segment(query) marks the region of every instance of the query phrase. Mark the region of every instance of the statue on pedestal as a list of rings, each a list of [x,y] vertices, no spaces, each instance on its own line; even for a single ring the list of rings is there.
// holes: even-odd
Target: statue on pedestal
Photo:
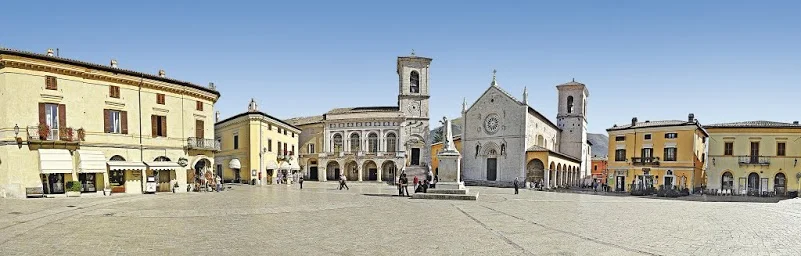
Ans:
[[[451,122],[447,117],[442,117],[444,118],[440,121],[443,125],[443,150],[446,151],[458,151],[455,146],[453,140]]]

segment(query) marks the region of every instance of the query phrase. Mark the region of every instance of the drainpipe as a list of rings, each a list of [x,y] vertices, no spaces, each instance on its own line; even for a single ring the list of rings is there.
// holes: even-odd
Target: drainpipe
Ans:
[[[142,126],[142,121],[143,123],[142,114],[142,100],[141,98],[143,82],[143,74],[140,78],[140,81],[138,93],[138,99],[139,103],[138,107],[139,117],[139,138],[140,158],[140,162],[143,162],[143,149]],[[144,171],[140,171],[140,176],[142,180],[139,181],[141,182],[140,187],[143,194],[145,190],[145,183],[146,171],[142,170]]]

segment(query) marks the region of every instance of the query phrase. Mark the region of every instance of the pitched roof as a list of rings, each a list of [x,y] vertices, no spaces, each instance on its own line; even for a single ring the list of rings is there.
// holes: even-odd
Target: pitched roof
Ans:
[[[185,81],[174,79],[146,73],[130,70],[98,64],[77,60],[55,56],[48,56],[47,54],[43,54],[7,48],[0,48],[0,54],[7,54],[56,62],[92,68],[109,72],[113,72],[120,73],[132,76],[141,77],[184,86],[200,90],[214,94],[218,97],[220,97],[220,93],[216,90],[212,89],[208,87],[202,86]]]
[[[318,123],[323,121],[323,116],[321,115],[315,115],[317,116],[297,117],[284,120],[286,122],[293,125],[297,126],[309,124]]]
[[[549,119],[531,106],[517,99],[509,93],[496,84],[497,85],[490,85],[479,97],[479,99],[485,95],[490,89],[494,88],[501,92],[504,95],[508,97],[519,104],[523,105],[527,105],[528,109],[528,112],[533,114],[537,116],[544,121],[553,128],[559,131],[563,130],[560,128]],[[478,103],[478,98],[467,110],[469,111],[474,106]]]
[[[724,123],[712,124],[703,126],[706,128],[801,128],[801,124],[795,123],[788,123],[771,121],[759,120],[754,121],[747,121]]]
[[[534,146],[530,146],[527,150],[527,152],[548,152],[559,156],[567,159],[575,161],[580,162],[581,160],[563,153],[555,151],[550,150],[541,146],[533,145]]]
[[[352,113],[375,112],[395,112],[400,110],[398,106],[370,106],[366,107],[362,107],[342,108],[336,108],[329,111],[325,114],[337,114]]]
[[[283,120],[274,117],[270,115],[260,111],[248,111],[241,113],[225,119],[215,123],[215,126],[232,120],[240,117],[252,114],[257,115],[258,115],[269,118],[296,130],[301,131],[301,129]]]
[[[605,130],[610,131],[614,131],[631,129],[644,128],[669,127],[674,126],[678,126],[695,125],[699,129],[707,136],[710,136],[701,124],[696,120],[694,122],[690,122],[679,120],[656,120],[658,121],[653,121],[637,122],[633,127],[631,124],[619,125],[615,125],[612,127]]]

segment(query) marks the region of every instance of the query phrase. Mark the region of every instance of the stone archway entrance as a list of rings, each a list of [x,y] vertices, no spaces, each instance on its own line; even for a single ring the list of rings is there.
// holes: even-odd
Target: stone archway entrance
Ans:
[[[540,184],[544,182],[545,177],[544,168],[544,164],[541,160],[537,159],[533,159],[526,165],[526,182],[534,182]]]
[[[378,169],[376,163],[371,160],[369,160],[364,162],[362,170],[362,180],[367,181],[377,181],[378,179]]]
[[[335,181],[339,180],[339,176],[341,175],[341,168],[338,162],[333,160],[332,160],[327,163],[326,168],[326,176],[327,180],[331,181]]]
[[[394,182],[395,177],[397,174],[395,162],[391,160],[387,160],[382,163],[381,171],[382,169],[382,179],[383,181]]]

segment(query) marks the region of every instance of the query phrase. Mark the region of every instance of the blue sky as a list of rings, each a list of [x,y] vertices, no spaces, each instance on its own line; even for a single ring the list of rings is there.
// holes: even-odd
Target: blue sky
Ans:
[[[575,79],[588,85],[590,92],[588,111],[589,131],[603,133],[615,123],[627,123],[635,115],[641,120],[684,119],[692,111],[702,123],[756,120],[794,121],[801,118],[801,1],[479,1],[297,1],[268,2],[218,1],[198,4],[193,1],[97,1],[55,2],[11,1],[2,3],[0,46],[39,52],[59,47],[61,56],[104,64],[115,57],[121,67],[154,74],[165,68],[167,76],[203,85],[213,81],[223,95],[216,106],[224,118],[246,110],[250,97],[257,98],[261,110],[280,118],[321,114],[334,107],[394,105],[398,96],[395,57],[411,53],[433,58],[431,69],[431,119],[459,116],[463,96],[471,103],[490,85],[492,69],[498,69],[498,81],[505,90],[520,98],[524,86],[529,87],[529,103],[554,121],[556,112],[556,85]]]

